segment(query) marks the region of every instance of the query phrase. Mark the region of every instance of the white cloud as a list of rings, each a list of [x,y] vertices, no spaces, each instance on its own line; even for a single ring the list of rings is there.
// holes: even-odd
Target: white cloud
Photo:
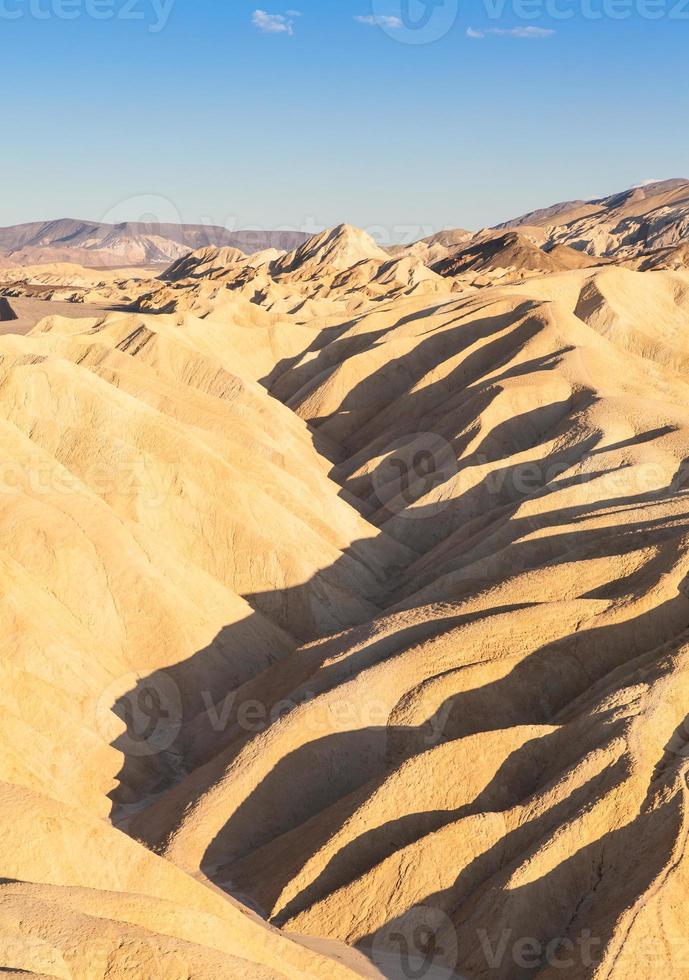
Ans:
[[[390,15],[359,15],[354,17],[355,21],[368,26],[378,26],[390,29],[397,29],[403,26],[401,19],[398,17]]]
[[[508,37],[522,39],[529,39],[546,38],[552,36],[556,33],[555,30],[536,27],[534,25],[507,29],[494,28],[482,29],[467,28],[466,36],[472,39],[483,39],[490,35],[495,36]]]
[[[284,33],[291,36],[294,34],[292,18],[301,15],[296,11],[288,11],[286,15],[280,14],[272,14],[257,8],[252,15],[252,25],[263,33]]]

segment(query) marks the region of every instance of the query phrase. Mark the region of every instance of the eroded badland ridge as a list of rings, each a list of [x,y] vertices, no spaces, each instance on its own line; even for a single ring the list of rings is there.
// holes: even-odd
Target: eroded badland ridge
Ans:
[[[18,975],[69,978],[340,978],[361,976],[642,980],[687,978],[689,702],[689,183],[674,180],[595,202],[574,202],[477,235],[459,230],[389,251],[346,224],[301,241],[292,252],[271,248],[249,255],[230,243],[183,251],[161,275],[134,269],[99,272],[72,264],[10,265],[0,276],[0,548],[2,651],[0,662],[0,964]]]

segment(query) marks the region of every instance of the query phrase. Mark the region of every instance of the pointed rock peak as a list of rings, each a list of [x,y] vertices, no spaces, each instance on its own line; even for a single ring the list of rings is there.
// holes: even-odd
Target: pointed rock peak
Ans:
[[[304,268],[313,269],[318,268],[327,273],[328,267],[333,271],[342,271],[361,261],[370,260],[386,261],[390,259],[385,251],[377,245],[371,236],[361,229],[343,223],[312,236],[300,247],[277,261],[273,267],[275,274],[283,274]]]
[[[159,277],[164,281],[175,281],[187,278],[202,278],[220,270],[228,268],[246,261],[247,258],[241,250],[230,246],[219,246],[206,245],[200,248],[185,254],[170,265]]]

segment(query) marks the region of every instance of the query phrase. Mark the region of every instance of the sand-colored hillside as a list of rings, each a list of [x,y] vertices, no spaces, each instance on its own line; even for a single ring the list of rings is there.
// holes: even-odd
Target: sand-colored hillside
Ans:
[[[577,268],[585,268],[597,264],[590,257],[565,245],[555,245],[549,252],[542,249],[528,237],[517,232],[509,231],[501,234],[477,236],[471,243],[458,247],[433,265],[433,270],[446,277],[480,273],[499,273],[508,279]],[[485,286],[487,281],[473,280]]]
[[[231,248],[203,248],[175,263],[161,279],[97,281],[124,307],[78,318],[49,314],[29,332],[0,335],[0,746],[0,967],[11,974],[83,980],[402,977],[429,980],[645,980],[686,978],[687,823],[689,758],[689,272],[595,263],[563,246],[546,251],[522,235],[447,238],[392,256],[356,229],[340,225],[289,253],[246,256]],[[424,248],[446,249],[444,276],[426,265]]]
[[[679,246],[686,237],[689,226],[689,181],[682,179],[672,179],[638,187],[597,200],[568,202],[534,212],[505,223],[501,228],[517,228],[523,233],[526,227],[540,226],[550,244],[566,244],[594,256],[606,256],[620,259],[635,259],[642,255]]]

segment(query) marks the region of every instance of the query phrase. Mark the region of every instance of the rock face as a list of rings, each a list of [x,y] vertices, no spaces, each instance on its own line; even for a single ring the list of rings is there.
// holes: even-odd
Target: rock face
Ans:
[[[257,266],[279,258],[282,253],[277,250],[268,250],[248,256],[238,248],[207,246],[186,254],[183,258],[179,259],[161,274],[161,280],[172,282],[188,279],[207,279],[220,277],[225,271],[248,266]]]
[[[689,271],[641,271],[616,261],[578,266],[564,245],[547,252],[523,235],[486,236],[471,263],[537,256],[522,282],[437,275],[413,250],[392,258],[358,230],[340,225],[287,254],[245,257],[231,249],[201,248],[156,280],[90,282],[129,308],[78,319],[48,315],[26,336],[0,335],[0,637],[0,964],[10,972],[83,980],[402,977],[573,980],[685,979],[689,746]]]
[[[298,273],[302,276],[312,277],[324,273],[340,272],[349,269],[360,261],[375,260],[385,262],[390,258],[385,251],[377,246],[373,239],[366,233],[349,225],[343,224],[308,239],[303,245],[276,261],[271,268],[274,274]]]
[[[689,235],[689,180],[673,179],[636,188],[598,200],[569,202],[529,214],[504,224],[500,228],[518,228],[524,225],[544,227],[548,242],[568,245],[594,256],[613,256],[618,259],[638,257],[643,254],[676,246]]]
[[[17,315],[7,299],[4,297],[0,297],[0,322],[12,321],[17,319]]]
[[[545,251],[524,235],[512,231],[494,236],[484,236],[454,251],[433,266],[434,271],[444,276],[454,276],[468,273],[504,271],[514,273],[522,273],[562,271],[566,269],[587,267],[594,264],[586,255],[559,243],[550,251]]]

